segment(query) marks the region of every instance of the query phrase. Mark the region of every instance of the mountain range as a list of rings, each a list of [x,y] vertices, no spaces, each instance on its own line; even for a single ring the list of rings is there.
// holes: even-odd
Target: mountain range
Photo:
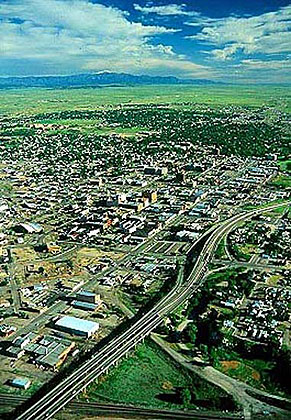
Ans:
[[[102,73],[92,74],[81,74],[65,76],[36,76],[14,77],[0,77],[0,88],[21,88],[32,87],[55,88],[71,88],[94,87],[101,87],[105,85],[125,86],[132,85],[177,85],[186,84],[197,85],[216,84],[219,82],[215,82],[205,79],[182,79],[172,76],[163,77],[159,76],[135,75],[125,73],[103,72]]]

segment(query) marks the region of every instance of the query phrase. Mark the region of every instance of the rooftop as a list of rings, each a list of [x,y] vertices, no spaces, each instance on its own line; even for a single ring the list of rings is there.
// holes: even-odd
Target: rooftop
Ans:
[[[76,317],[69,316],[65,316],[61,318],[54,324],[58,327],[66,328],[79,331],[86,333],[89,333],[99,328],[99,324],[95,322],[81,319]]]

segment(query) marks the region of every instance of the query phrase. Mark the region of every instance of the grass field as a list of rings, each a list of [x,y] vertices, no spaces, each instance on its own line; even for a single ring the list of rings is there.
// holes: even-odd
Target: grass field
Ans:
[[[146,342],[138,346],[134,354],[125,359],[105,377],[100,380],[98,384],[92,385],[87,391],[86,399],[88,396],[90,400],[102,402],[107,401],[150,407],[161,408],[181,409],[184,405],[183,401],[179,401],[179,396],[181,391],[186,389],[190,391],[192,395],[192,403],[188,408],[193,408],[197,407],[196,403],[203,400],[210,409],[220,408],[221,398],[226,396],[222,390],[196,377],[194,377],[171,361],[162,351],[150,342]]]
[[[227,257],[225,250],[225,245],[224,240],[220,242],[217,249],[215,253],[215,257],[219,259],[223,259]]]
[[[268,202],[258,206],[247,204],[241,207],[244,210],[248,210],[258,209],[262,209],[266,207],[269,207],[270,205],[270,202]],[[277,211],[279,212],[283,212],[287,205],[286,200],[282,199],[277,199],[279,200],[273,200],[271,204],[278,204],[282,203],[282,207],[279,208],[282,209]],[[268,211],[269,210],[266,210],[266,214]]]
[[[104,105],[115,105],[123,103],[175,103],[190,102],[216,106],[231,105],[255,107],[270,106],[287,112],[291,112],[290,97],[291,89],[287,87],[263,86],[198,86],[184,85],[178,86],[164,85],[162,86],[138,86],[90,88],[70,89],[43,89],[37,88],[0,90],[0,114],[20,114],[25,113],[26,115],[47,112],[78,109],[83,110],[94,109]]]
[[[283,175],[281,175],[277,177],[272,181],[272,184],[280,188],[286,189],[291,187],[291,181],[289,176]]]
[[[238,360],[228,360],[220,361],[215,367],[230,376],[243,382],[260,389],[264,389],[263,378],[267,379],[269,370],[274,366],[269,362],[265,362],[261,360],[245,361],[242,359]]]
[[[279,162],[280,168],[283,172],[284,171],[291,173],[291,160],[289,159],[287,160],[286,160]]]
[[[96,119],[89,119],[91,120],[83,119],[41,119],[37,122],[41,124],[46,128],[48,133],[63,133],[76,129],[84,133],[93,134],[109,134],[113,133],[118,134],[122,136],[133,136],[137,133],[141,131],[146,131],[141,127],[125,127],[127,128],[119,127],[112,127],[100,126],[100,120]],[[63,128],[59,128],[60,125]],[[1,135],[1,129],[0,132]]]

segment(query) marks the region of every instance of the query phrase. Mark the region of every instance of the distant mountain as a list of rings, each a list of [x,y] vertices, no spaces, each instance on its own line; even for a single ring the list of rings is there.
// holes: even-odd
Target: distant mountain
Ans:
[[[19,88],[32,87],[55,88],[67,88],[90,87],[101,87],[104,85],[116,85],[120,86],[133,85],[175,85],[188,84],[195,85],[216,84],[218,83],[205,79],[181,79],[171,76],[165,77],[141,75],[140,76],[123,73],[119,73],[103,72],[104,73],[90,74],[82,74],[66,76],[38,76],[16,77],[0,77],[0,88]]]

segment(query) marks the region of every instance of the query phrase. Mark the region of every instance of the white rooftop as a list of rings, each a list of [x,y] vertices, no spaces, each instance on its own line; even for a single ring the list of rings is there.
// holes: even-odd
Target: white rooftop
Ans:
[[[99,324],[95,322],[86,320],[80,318],[69,316],[64,316],[57,321],[55,325],[59,327],[67,328],[70,329],[75,330],[86,333],[92,333],[98,330],[99,328]]]

